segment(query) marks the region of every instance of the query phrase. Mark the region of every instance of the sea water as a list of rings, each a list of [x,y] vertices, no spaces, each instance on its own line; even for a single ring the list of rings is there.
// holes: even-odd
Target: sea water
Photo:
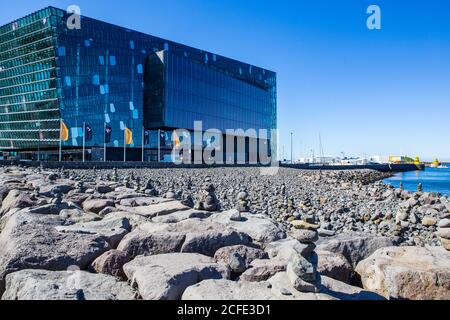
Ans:
[[[404,189],[411,191],[417,191],[418,184],[421,183],[423,187],[423,192],[438,192],[445,195],[450,195],[450,168],[427,168],[423,171],[416,171],[401,173],[397,173],[392,177],[384,180],[385,183],[393,186],[397,188],[403,183]],[[445,164],[445,166],[450,166],[450,164]]]

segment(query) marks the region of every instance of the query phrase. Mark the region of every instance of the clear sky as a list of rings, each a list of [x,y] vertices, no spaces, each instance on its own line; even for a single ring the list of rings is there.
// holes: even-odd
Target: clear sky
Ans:
[[[0,13],[0,24],[4,24],[50,4],[65,9],[72,4],[80,6],[83,15],[95,18],[227,56],[276,71],[278,75],[278,126],[280,130],[280,149],[290,153],[290,132],[294,132],[294,157],[309,156],[312,150],[319,154],[319,133],[321,136],[325,155],[339,155],[344,151],[346,155],[401,154],[450,160],[450,1],[446,0],[328,0],[226,0],[73,0],[69,1],[16,0],[2,2]],[[366,26],[366,9],[372,3],[381,7],[382,30],[369,31]]]

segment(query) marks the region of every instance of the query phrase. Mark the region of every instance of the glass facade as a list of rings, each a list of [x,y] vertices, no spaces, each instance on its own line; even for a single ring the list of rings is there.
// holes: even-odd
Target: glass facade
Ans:
[[[93,128],[93,140],[85,142],[87,147],[104,147],[104,124],[112,128],[111,142],[107,144],[108,148],[123,147],[125,126],[133,131],[133,143],[130,147],[142,147],[142,129],[193,128],[194,121],[202,120],[205,128],[230,129],[264,128],[269,129],[276,128],[276,73],[200,50],[86,17],[81,18],[81,28],[72,30],[67,27],[67,21],[70,15],[62,10],[49,7],[0,28],[0,146],[2,150],[36,148],[40,146],[55,147],[59,146],[59,125],[61,118],[69,129],[69,140],[63,142],[63,148],[81,148],[83,141],[83,122]]]
[[[172,128],[184,128],[193,130],[194,121],[202,120],[204,129],[218,129],[224,132],[228,129],[266,129],[273,128],[273,112],[269,88],[267,85],[255,85],[226,74],[221,70],[189,59],[174,53],[165,52],[165,101],[164,120],[165,126]]]
[[[10,150],[36,147],[38,144],[47,145],[57,145],[59,134],[59,121],[60,117],[57,90],[57,79],[54,41],[55,37],[55,28],[51,18],[52,10],[47,8],[10,24],[0,27],[0,148]]]

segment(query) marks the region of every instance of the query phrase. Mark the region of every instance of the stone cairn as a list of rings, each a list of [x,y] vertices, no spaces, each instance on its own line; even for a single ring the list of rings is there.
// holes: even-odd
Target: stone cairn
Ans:
[[[447,250],[450,251],[450,214],[448,214],[439,222],[438,227],[439,227],[438,232],[442,246]]]
[[[292,226],[290,236],[299,241],[306,249],[302,251],[302,254],[295,254],[291,256],[287,266],[287,275],[290,281],[296,290],[307,293],[309,292],[316,293],[320,292],[320,276],[317,270],[318,258],[314,250],[316,246],[315,243],[318,239],[318,233],[319,225],[314,223],[314,216],[308,216],[303,220],[295,220],[291,222]]]
[[[138,192],[140,191],[142,187],[141,179],[138,175],[138,177],[136,177],[135,181],[134,190]]]
[[[151,178],[150,180],[149,178],[144,186],[143,185],[142,191],[147,195],[151,196],[155,196],[158,194],[153,186]]]
[[[176,193],[175,192],[175,187],[173,183],[172,184],[169,188],[167,192],[165,193],[164,198],[171,199],[176,199],[177,197]]]
[[[53,193],[53,198],[51,202],[56,205],[60,205],[62,203],[63,197],[62,192],[58,190],[55,190],[51,193]]]
[[[213,184],[211,182],[211,178],[207,177],[204,184],[199,196],[195,204],[194,209],[199,210],[203,210],[212,212],[218,210],[219,206],[217,198],[215,194],[215,188]]]
[[[84,182],[82,181],[77,181],[75,184],[75,189],[77,193],[83,193],[87,190],[86,189],[84,185]]]
[[[238,193],[237,198],[237,202],[236,211],[230,218],[231,221],[242,221],[242,213],[246,213],[250,212],[249,202],[248,197],[248,193],[245,188],[242,188],[240,192]]]
[[[117,182],[119,181],[119,177],[117,168],[113,168],[113,170],[112,181]]]

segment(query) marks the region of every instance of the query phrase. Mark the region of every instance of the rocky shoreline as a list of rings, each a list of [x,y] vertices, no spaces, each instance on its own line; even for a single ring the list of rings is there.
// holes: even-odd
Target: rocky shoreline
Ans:
[[[433,193],[413,193],[387,186],[381,182],[388,174],[369,170],[347,171],[307,171],[283,168],[275,175],[265,175],[257,168],[165,169],[56,170],[12,166],[0,168],[0,294],[3,299],[108,299],[288,299],[340,299],[349,300],[394,298],[399,299],[449,299],[450,295],[449,198]]]

